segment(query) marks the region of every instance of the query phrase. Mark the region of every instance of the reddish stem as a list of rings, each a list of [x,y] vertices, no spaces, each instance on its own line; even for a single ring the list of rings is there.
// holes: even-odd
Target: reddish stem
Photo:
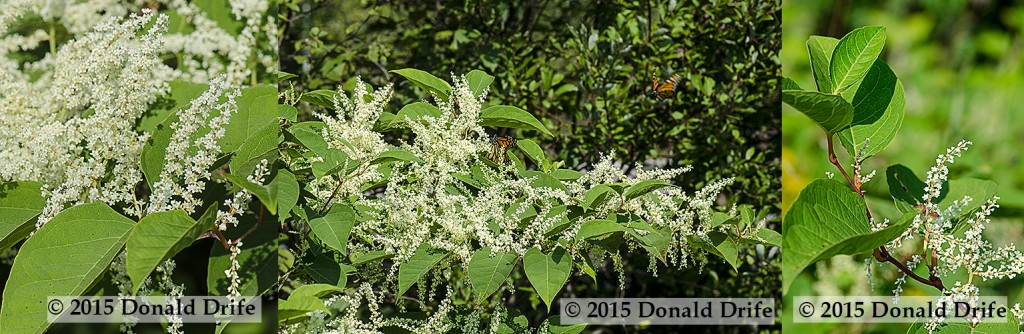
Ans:
[[[945,291],[944,285],[939,277],[935,275],[935,264],[937,261],[934,251],[929,268],[929,278],[925,278],[913,272],[909,267],[892,256],[883,245],[874,250],[873,255],[878,262],[890,262],[906,275],[923,284],[937,288],[941,291]],[[842,174],[852,188],[864,201],[866,214],[869,221],[873,218],[872,217],[866,201],[865,195],[860,186],[859,182],[854,182],[840,164],[834,150],[832,135],[830,133],[827,140],[828,159]]]

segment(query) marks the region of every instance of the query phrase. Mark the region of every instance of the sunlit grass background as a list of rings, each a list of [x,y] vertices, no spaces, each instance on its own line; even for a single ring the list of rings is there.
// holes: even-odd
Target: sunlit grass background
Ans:
[[[1021,146],[1024,136],[1024,2],[966,1],[801,1],[783,0],[782,73],[804,87],[814,87],[805,41],[811,34],[840,38],[854,28],[879,24],[887,28],[887,41],[881,57],[902,81],[906,90],[906,115],[901,129],[887,149],[866,162],[865,173],[875,169],[878,173],[866,186],[870,208],[876,216],[895,218],[884,175],[886,166],[898,163],[906,165],[922,178],[939,154],[963,138],[975,143],[951,169],[951,178],[970,177],[989,179],[997,183],[1001,206],[985,236],[998,246],[1013,242],[1024,247],[1024,172]],[[783,106],[783,211],[787,210],[804,186],[815,178],[825,177],[825,172],[839,173],[827,160],[824,134],[804,116],[788,106]],[[808,268],[789,290],[789,296],[841,294],[850,295],[891,295],[896,274],[892,267],[872,265],[876,273],[873,288],[864,275],[864,256],[835,258]],[[792,315],[787,312],[783,327],[805,333],[906,333],[909,325],[889,324],[857,326],[825,324],[791,324]],[[1024,284],[1018,280],[985,283],[983,294],[1008,296],[1010,304],[1024,301]],[[906,295],[937,295],[938,291],[915,282],[904,286]],[[851,159],[837,148],[846,167]]]

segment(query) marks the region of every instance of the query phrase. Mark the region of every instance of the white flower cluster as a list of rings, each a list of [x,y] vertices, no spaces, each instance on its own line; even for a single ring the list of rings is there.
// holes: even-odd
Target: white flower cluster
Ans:
[[[332,116],[318,113],[314,115],[322,120],[327,126],[321,131],[330,148],[341,150],[351,159],[357,161],[360,165],[353,173],[341,179],[328,175],[310,183],[311,190],[322,202],[333,197],[343,197],[361,194],[360,186],[366,183],[381,180],[382,174],[367,164],[389,148],[381,134],[372,130],[375,122],[392,95],[392,86],[388,85],[376,91],[371,95],[368,91],[368,85],[357,78],[355,89],[350,99],[339,87],[337,98],[333,101],[337,114]]]
[[[176,33],[166,36],[167,41],[165,51],[178,55],[179,69],[172,74],[176,79],[204,82],[221,75],[226,75],[229,83],[237,85],[243,83],[254,73],[249,60],[255,60],[269,72],[276,69],[277,37],[276,21],[272,15],[267,14],[269,0],[230,1],[232,14],[236,20],[244,22],[244,27],[238,32],[228,31],[211,18],[194,1],[178,0],[162,1],[168,9],[174,11],[186,22],[196,27],[193,31],[186,33]],[[268,44],[265,49],[258,49],[258,39],[261,35],[266,36]],[[228,59],[227,63],[221,62],[222,58]]]
[[[178,304],[184,295],[185,286],[173,283],[172,274],[176,265],[173,259],[168,259],[158,266],[155,270],[157,277],[157,288],[165,297],[165,304]],[[183,334],[182,328],[183,324],[181,315],[173,314],[168,314],[163,317],[167,320],[167,326],[166,330],[168,334]],[[156,295],[158,294],[153,290],[140,289],[139,295],[143,296]]]
[[[0,12],[0,32],[6,32],[9,26],[22,15],[27,8],[30,0],[11,0],[4,2],[4,10]]]
[[[166,152],[165,162],[158,181],[153,184],[153,192],[150,197],[148,213],[179,209],[191,213],[202,204],[201,199],[194,197],[205,188],[206,181],[210,176],[210,168],[216,160],[221,151],[218,141],[225,133],[224,126],[229,122],[231,115],[237,111],[236,97],[240,95],[240,91],[232,86],[223,78],[215,78],[210,85],[210,89],[192,101],[189,108],[178,113],[178,120],[171,125],[174,131]],[[207,132],[200,137],[195,139],[201,129]],[[223,102],[218,102],[222,97],[227,99]]]
[[[226,231],[229,226],[237,226],[239,222],[236,217],[245,213],[252,212],[247,208],[252,199],[252,195],[247,189],[242,188],[231,198],[224,203],[228,206],[228,211],[219,210],[217,214],[217,220],[216,227],[221,231]],[[256,166],[252,174],[246,177],[248,181],[259,185],[263,185],[265,181],[265,177],[269,174],[268,164],[268,160],[262,159]]]
[[[132,283],[127,273],[126,262],[126,252],[122,251],[118,255],[111,263],[109,273],[111,281],[118,290],[118,297],[125,298],[132,296]],[[130,334],[134,333],[133,329],[138,321],[138,317],[127,315],[122,318],[122,323],[119,330],[123,333]],[[143,285],[144,287],[149,285],[150,280],[147,278]],[[118,307],[122,306],[118,303]]]
[[[140,287],[138,296],[152,296],[161,294],[165,296],[166,303],[173,303],[181,298],[184,292],[184,285],[178,285],[173,282],[171,277],[176,265],[173,260],[169,259],[154,268],[157,279],[155,288],[152,278],[146,278]],[[111,281],[118,290],[118,295],[121,299],[133,296],[132,283],[126,269],[126,252],[122,250],[111,263],[109,273]],[[129,334],[134,333],[133,329],[138,321],[138,317],[127,315],[122,318],[120,332]],[[174,315],[166,315],[165,317],[168,321],[168,333],[181,333],[182,320],[180,316]]]
[[[936,158],[936,165],[929,170],[926,177],[923,202],[911,225],[903,234],[888,245],[891,250],[902,247],[906,241],[921,237],[924,253],[913,255],[906,265],[911,270],[922,264],[929,265],[929,272],[939,278],[956,276],[957,272],[966,271],[967,281],[954,281],[953,287],[946,286],[943,297],[952,301],[975,301],[980,293],[976,278],[985,281],[992,279],[1013,279],[1024,272],[1024,252],[1018,251],[1013,243],[998,248],[984,238],[983,232],[990,222],[989,218],[998,207],[999,196],[993,196],[978,208],[971,211],[967,217],[960,216],[973,200],[969,195],[955,200],[947,207],[941,209],[935,200],[942,196],[942,184],[948,180],[949,172],[948,165],[953,163],[970,145],[970,141],[962,141]],[[893,291],[897,300],[907,279],[905,272],[896,282],[896,287]],[[933,319],[926,327],[933,332],[944,319]]]
[[[216,19],[234,19],[244,24],[238,30],[230,25],[219,24],[212,15],[216,14],[203,9],[195,1],[177,0],[143,1],[94,0],[88,1],[44,0],[29,1],[14,0],[5,2],[5,10],[0,15],[0,31],[5,31],[8,26],[25,12],[35,12],[51,28],[27,32],[23,35],[11,34],[0,38],[0,52],[6,53],[34,48],[39,42],[52,40],[58,25],[73,36],[79,37],[92,31],[97,25],[135,13],[148,11],[150,6],[175,13],[180,20],[179,28],[189,24],[192,29],[178,31],[165,36],[165,42],[159,49],[160,53],[173,55],[176,61],[176,69],[158,63],[151,71],[158,73],[166,80],[184,80],[198,82],[206,82],[220,75],[226,75],[231,83],[237,85],[247,81],[253,74],[252,62],[259,63],[268,74],[275,70],[278,44],[276,19],[269,12],[270,0],[230,1],[231,16]],[[37,68],[45,64],[53,64],[53,58],[48,58],[27,66]]]
[[[229,226],[237,226],[238,222],[236,216],[250,211],[247,208],[252,196],[248,190],[243,188],[227,201],[228,211],[218,211],[217,216],[217,228],[221,231],[226,231]],[[227,241],[230,246],[230,264],[229,269],[225,270],[225,274],[229,280],[228,296],[234,298],[242,296],[239,290],[240,282],[238,255],[240,254],[243,243],[241,239]],[[265,178],[269,172],[268,167],[268,160],[262,159],[256,166],[252,175],[247,176],[247,180],[255,184],[261,185],[265,182]]]
[[[689,170],[685,168],[666,170],[639,170],[636,177],[627,177],[609,156],[581,178],[566,184],[567,190],[533,186],[535,178],[512,178],[507,172],[486,168],[476,170],[491,185],[474,192],[454,175],[471,175],[489,145],[487,133],[478,124],[485,95],[471,92],[466,78],[456,78],[450,100],[439,103],[439,117],[426,116],[418,120],[406,119],[406,123],[415,135],[414,141],[399,145],[424,161],[395,164],[383,195],[363,203],[381,213],[354,227],[353,233],[373,240],[394,256],[397,264],[409,258],[422,243],[453,253],[456,258],[468,260],[476,249],[473,242],[496,251],[509,251],[522,254],[553,239],[544,232],[566,217],[566,210],[553,211],[557,203],[579,203],[588,189],[602,184],[620,182],[627,187],[646,180],[669,180]],[[596,209],[598,216],[617,212],[636,215],[656,227],[666,227],[674,231],[677,259],[686,259],[686,236],[707,234],[714,201],[722,188],[731,183],[731,179],[715,181],[691,196],[674,187],[657,190],[654,196],[645,196],[622,203],[616,199]],[[341,112],[337,117],[320,116],[328,124],[323,135],[363,164],[388,148],[378,133],[372,131],[372,126],[381,113],[391,92],[390,86],[379,90],[368,103],[365,85],[359,81],[353,99],[343,99],[336,105]],[[575,221],[560,236],[572,238],[583,222]],[[364,182],[353,182],[352,175],[341,178],[350,183],[346,188],[357,193]],[[324,198],[330,187],[319,193]],[[337,145],[342,140],[350,145]]]
[[[239,290],[240,282],[240,277],[238,271],[240,267],[238,256],[241,252],[241,248],[243,244],[241,240],[235,240],[230,242],[231,246],[230,251],[230,261],[231,263],[229,269],[225,270],[225,274],[229,280],[230,284],[228,290],[228,296],[232,298],[232,303],[236,297],[237,298],[241,297],[241,294]]]
[[[148,136],[134,131],[135,122],[154,99],[166,89],[166,83],[150,69],[160,63],[158,56],[160,44],[159,36],[166,30],[167,18],[147,13],[121,21],[111,19],[99,24],[90,32],[64,44],[56,54],[49,54],[40,62],[25,64],[25,72],[19,71],[17,63],[4,55],[0,56],[0,138],[0,181],[35,180],[43,183],[47,203],[37,222],[37,229],[67,206],[94,201],[103,201],[109,204],[134,202],[134,186],[142,179],[138,165],[142,147]],[[32,79],[30,72],[44,73],[40,78]],[[151,22],[149,30],[141,34],[137,32]]]
[[[276,31],[273,19],[268,17],[269,2],[265,0],[231,2],[234,17],[246,23],[237,37],[224,30],[193,2],[176,0],[166,1],[165,6],[198,28],[187,35],[162,36],[167,32],[168,17],[155,15],[140,2],[46,0],[42,1],[8,1],[0,18],[0,120],[0,181],[34,180],[42,182],[47,203],[37,222],[37,229],[64,208],[86,202],[103,201],[109,204],[127,203],[126,212],[135,216],[175,208],[192,209],[196,203],[190,195],[202,189],[202,174],[195,171],[197,164],[185,164],[189,170],[176,170],[172,164],[165,172],[178,173],[186,188],[177,190],[168,183],[151,198],[149,208],[135,196],[135,188],[142,178],[139,158],[148,134],[135,132],[135,124],[151,103],[168,91],[168,79],[216,80],[215,75],[224,74],[226,78],[212,84],[213,90],[241,82],[252,74],[250,63],[255,58],[269,70],[275,68],[276,38],[269,38],[272,50],[256,50],[256,31]],[[180,122],[181,136],[169,152],[187,163],[203,161],[208,156],[200,154],[185,160],[192,151],[182,151],[186,133],[196,125],[185,119]],[[6,29],[27,11],[48,23],[49,29],[10,32]],[[40,59],[24,61],[24,57],[15,57],[10,54],[34,48],[49,43],[51,50]],[[212,152],[217,132],[199,139],[199,153]],[[170,51],[180,58],[177,70],[166,66],[160,57]],[[57,48],[55,30],[59,26],[73,38]],[[211,124],[214,130],[226,123],[230,113],[224,113]]]
[[[1020,303],[1015,303],[1010,310],[1013,316],[1016,320],[1018,324],[1018,328],[1024,327],[1024,309],[1022,309]],[[1024,331],[1020,331],[1021,334],[1024,334]]]
[[[309,319],[298,323],[287,325],[279,329],[279,333],[290,334],[320,333],[325,334],[374,334],[381,333],[386,327],[399,328],[416,333],[442,334],[450,332],[456,328],[451,319],[454,311],[454,307],[451,302],[452,288],[447,288],[447,295],[441,303],[428,318],[419,320],[396,317],[384,317],[380,310],[382,302],[382,293],[375,293],[369,283],[363,283],[352,293],[327,299],[324,304],[328,309],[341,307],[340,313],[330,317],[322,311],[315,311],[308,313]],[[466,332],[467,326],[462,326],[463,332],[470,333],[481,332],[479,328],[472,328]],[[368,312],[368,319],[364,320],[364,310]]]
[[[925,205],[929,205],[932,200],[939,197],[941,193],[942,183],[947,180],[949,171],[946,165],[954,163],[956,158],[961,156],[963,152],[967,150],[968,146],[972,144],[970,141],[962,140],[955,146],[948,149],[946,153],[939,156],[936,160],[936,165],[931,168],[927,173],[925,194],[923,198]]]
[[[894,283],[895,288],[891,291],[894,295],[894,303],[898,303],[901,295],[904,290],[903,287],[906,284],[909,273],[901,272],[898,277]],[[922,257],[918,254],[913,254],[907,262],[906,267],[911,271],[915,270],[922,260]]]
[[[897,248],[901,246],[903,241],[913,239],[918,233],[927,236],[941,233],[950,227],[962,207],[972,200],[969,196],[957,201],[945,211],[941,210],[935,200],[941,196],[943,183],[948,179],[949,170],[947,164],[952,164],[972,143],[963,139],[955,146],[948,149],[946,153],[938,156],[935,165],[927,173],[922,205],[924,210],[915,217],[910,227],[901,236],[890,243],[889,248]]]
[[[384,249],[399,266],[424,245],[446,251],[464,265],[480,247],[488,247],[494,252],[526,253],[530,248],[551,248],[551,242],[563,237],[572,239],[585,221],[572,221],[557,235],[546,235],[555,225],[567,223],[568,212],[562,204],[575,205],[583,201],[587,191],[599,185],[614,183],[627,187],[649,180],[670,181],[691,168],[638,170],[635,177],[626,176],[609,155],[576,181],[561,182],[566,188],[539,186],[537,177],[523,177],[514,167],[488,168],[481,160],[490,147],[489,135],[479,124],[486,92],[474,95],[465,77],[455,77],[452,94],[446,102],[435,97],[440,114],[403,120],[414,135],[411,141],[388,145],[373,127],[391,96],[391,86],[386,86],[370,96],[364,83],[358,81],[351,100],[343,94],[336,104],[336,116],[318,115],[327,124],[322,133],[332,148],[340,149],[360,164],[354,171],[339,178],[325,177],[315,182],[313,188],[321,203],[330,198],[357,198],[357,203],[370,209],[360,211],[361,221],[353,227],[351,240],[373,240],[373,245],[351,244],[353,248]],[[671,229],[673,241],[668,256],[672,261],[684,266],[692,249],[686,236],[709,233],[714,203],[722,189],[731,183],[732,178],[713,182],[691,195],[675,187],[661,188],[646,196],[624,201],[617,196],[599,207],[591,208],[599,218],[613,213],[632,215],[649,223],[654,229]],[[377,327],[368,325],[345,313],[329,320],[323,314],[312,312],[309,321],[289,327],[290,332],[333,330],[344,332],[368,332]],[[397,148],[410,152],[422,161],[394,163],[384,189],[368,199],[362,192],[366,185],[379,182],[375,167],[368,163],[385,151]],[[487,186],[476,189],[459,179],[457,175],[470,175]],[[437,328],[431,321],[417,322],[416,332],[430,332]],[[371,301],[370,324],[380,324],[390,320],[378,319]],[[432,317],[446,313],[447,297]],[[369,302],[373,292],[360,290]],[[349,303],[356,306],[360,297],[356,294]]]
[[[934,234],[929,237],[928,247],[935,250],[941,260],[946,264],[940,268],[940,274],[947,275],[960,268],[965,268],[971,277],[976,276],[983,280],[996,279],[1012,279],[1024,272],[1024,254],[1016,249],[1014,244],[1009,244],[996,249],[991,243],[983,238],[982,233],[990,221],[989,217],[998,206],[996,202],[999,198],[993,197],[966,221],[968,227],[962,238],[952,234]]]

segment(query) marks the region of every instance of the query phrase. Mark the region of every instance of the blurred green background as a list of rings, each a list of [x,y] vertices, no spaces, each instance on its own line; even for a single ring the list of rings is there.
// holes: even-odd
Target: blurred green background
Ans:
[[[783,1],[782,73],[805,87],[814,87],[806,46],[807,38],[813,34],[840,38],[854,28],[871,25],[881,25],[887,28],[887,40],[881,56],[902,81],[906,90],[906,115],[901,129],[888,148],[865,163],[865,174],[875,169],[878,173],[865,187],[870,207],[876,217],[896,218],[885,182],[885,167],[898,163],[906,165],[922,178],[934,163],[935,157],[964,138],[975,143],[951,168],[951,178],[970,177],[994,180],[998,185],[999,208],[985,236],[997,246],[1009,243],[1024,244],[1024,170],[1020,145],[1024,140],[1024,67],[1024,1],[925,0],[921,1]],[[783,213],[804,186],[815,178],[825,177],[825,172],[839,173],[828,161],[823,133],[804,116],[785,105],[782,112],[783,126]],[[874,282],[868,282],[864,273],[864,256],[853,257],[844,256],[821,262],[807,269],[791,288],[790,295],[891,295],[896,274],[891,266],[871,265],[876,274]],[[791,314],[786,313],[783,327],[804,333],[906,333],[910,325],[888,324],[851,326],[844,324],[791,324]],[[983,283],[982,294],[1008,296],[1011,304],[1024,300],[1024,283],[1018,279]],[[937,295],[937,291],[916,283],[904,285],[906,295]],[[837,149],[844,166],[850,166],[849,156]]]
[[[478,68],[496,77],[489,94],[489,103],[519,106],[539,118],[555,136],[550,138],[533,131],[500,132],[538,141],[551,159],[565,161],[567,167],[586,171],[605,154],[614,152],[623,169],[634,170],[636,162],[645,166],[676,167],[691,165],[695,168],[674,182],[690,192],[718,179],[736,177],[716,203],[724,209],[734,204],[749,204],[771,214],[767,226],[778,229],[781,200],[779,90],[780,2],[755,0],[727,1],[424,1],[323,1],[295,0],[282,2],[281,70],[299,75],[292,87],[300,91],[343,87],[350,92],[357,76],[375,86],[396,83],[390,112],[430,96],[388,71],[413,67],[446,79]],[[681,270],[659,266],[657,276],[650,271],[647,256],[627,256],[624,265],[626,290],[617,290],[619,277],[610,261],[598,274],[598,283],[573,276],[563,294],[584,297],[716,297],[737,296],[780,297],[779,248],[739,249],[745,261],[737,272],[714,256],[698,270],[697,263]],[[780,329],[777,325],[769,328],[733,327],[690,327],[602,328],[598,332],[644,332],[743,333]],[[534,327],[546,316],[531,291],[521,291],[508,299],[511,307],[525,312]],[[676,73],[682,77],[676,95],[661,102],[648,96],[654,75],[663,81]],[[309,108],[300,104],[300,118],[308,116]]]

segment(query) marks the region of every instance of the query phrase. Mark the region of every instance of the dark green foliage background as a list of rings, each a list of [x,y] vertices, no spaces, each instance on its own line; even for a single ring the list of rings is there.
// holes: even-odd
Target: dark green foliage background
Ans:
[[[707,181],[730,177],[738,178],[729,195],[734,202],[775,207],[779,199],[779,96],[778,87],[781,17],[779,1],[737,1],[720,4],[680,2],[676,7],[639,1],[525,2],[483,1],[438,5],[433,1],[349,1],[321,2],[301,2],[308,15],[293,12],[286,22],[285,41],[281,46],[282,70],[301,75],[296,81],[300,90],[333,89],[342,84],[350,88],[357,75],[377,86],[400,80],[387,70],[417,68],[447,79],[450,73],[461,74],[477,68],[496,76],[490,97],[505,104],[522,107],[546,121],[556,138],[538,138],[549,152],[573,167],[587,167],[597,162],[603,152],[615,151],[619,160],[663,164],[669,167],[693,165],[695,170],[684,175],[691,190],[703,186]],[[684,78],[675,97],[660,103],[648,97],[652,75],[665,79],[677,72]],[[395,105],[404,105],[427,96],[406,83],[396,88]],[[536,132],[518,135],[532,138]]]
[[[489,96],[493,101],[523,108],[540,119],[556,137],[550,138],[535,132],[508,133],[520,138],[534,138],[555,160],[564,160],[568,167],[585,171],[609,151],[631,171],[639,161],[645,166],[672,167],[691,165],[695,169],[675,181],[689,192],[721,178],[736,177],[717,203],[725,207],[735,204],[752,204],[778,216],[780,205],[780,128],[778,77],[780,73],[781,1],[682,1],[670,3],[635,1],[450,1],[294,1],[285,1],[281,8],[281,70],[300,76],[281,86],[302,91],[338,88],[352,89],[357,76],[377,87],[392,82],[397,83],[392,111],[429,95],[387,71],[413,67],[446,79],[478,68],[496,77]],[[778,250],[746,250],[748,262],[737,272],[716,258],[701,270],[672,271],[662,268],[658,278],[647,272],[648,258],[626,258],[627,290],[616,292],[618,277],[609,262],[597,285],[579,277],[570,279],[570,288],[580,295],[599,297],[627,296],[702,297],[734,296],[779,297]],[[665,80],[673,74],[683,76],[676,95],[662,102],[649,97],[652,75]],[[751,331],[747,328],[707,328],[696,332]],[[641,331],[673,331],[679,328],[653,327]],[[543,314],[528,315],[536,327]],[[769,225],[778,228],[779,219],[769,219]]]

